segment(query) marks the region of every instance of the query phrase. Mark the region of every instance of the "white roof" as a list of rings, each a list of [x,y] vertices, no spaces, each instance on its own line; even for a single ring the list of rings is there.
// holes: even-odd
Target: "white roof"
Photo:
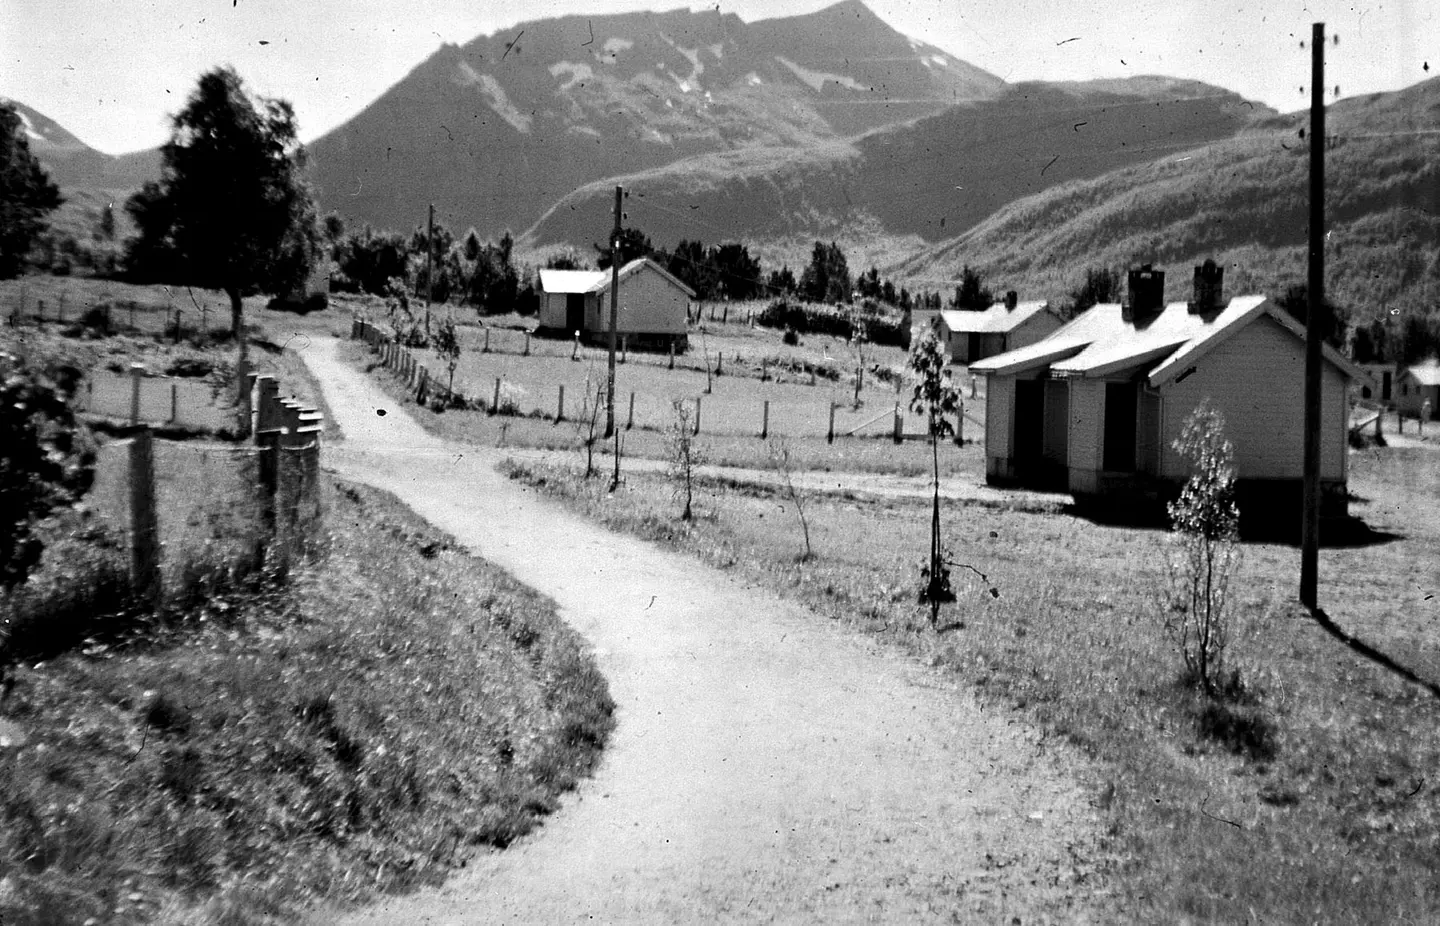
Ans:
[[[1421,386],[1440,386],[1440,361],[1433,359],[1407,368],[1404,375],[1408,375],[1417,381]]]
[[[950,331],[958,333],[1005,333],[1013,330],[1024,322],[1049,308],[1048,302],[1044,301],[1019,302],[1014,309],[1007,309],[1002,301],[993,303],[988,309],[981,311],[950,309],[940,311],[939,315],[943,323]]]
[[[609,289],[612,277],[611,270],[586,271],[543,269],[539,271],[542,292],[555,294],[572,293],[601,293]],[[648,267],[670,283],[685,292],[688,297],[693,299],[696,293],[654,261],[644,257],[631,261],[619,270],[618,277],[622,281]]]
[[[1146,366],[1149,384],[1155,388],[1172,380],[1191,364],[1260,315],[1267,315],[1303,341],[1305,330],[1286,313],[1260,294],[1233,298],[1217,312],[1193,313],[1187,302],[1175,302],[1138,324],[1125,320],[1122,305],[1114,303],[1096,305],[1040,342],[973,363],[970,372],[1005,375],[1049,365],[1051,374],[1062,377],[1102,377],[1134,367]],[[1327,344],[1323,347],[1324,356],[1348,378],[1363,378],[1364,373]]]

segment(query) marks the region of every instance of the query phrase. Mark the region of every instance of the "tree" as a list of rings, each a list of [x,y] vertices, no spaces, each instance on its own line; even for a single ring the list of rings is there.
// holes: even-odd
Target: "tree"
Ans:
[[[59,190],[30,151],[19,114],[11,103],[0,102],[0,279],[16,276],[22,268],[26,255],[46,224],[45,217],[63,202]]]
[[[648,237],[636,227],[621,228],[619,246],[620,264],[622,268],[632,261],[653,254],[656,250]],[[609,249],[601,249],[597,262],[598,269],[605,270],[611,267]]]
[[[782,478],[786,493],[795,507],[802,530],[804,542],[804,552],[799,558],[801,562],[808,561],[814,557],[811,545],[808,523],[804,510],[805,494],[796,487],[793,480],[794,462],[791,449],[783,438],[776,437],[768,440],[767,449],[770,461]]]
[[[1069,317],[1073,318],[1096,305],[1119,302],[1121,294],[1121,276],[1117,269],[1102,267],[1086,268],[1084,281],[1081,286],[1070,293]]]
[[[1322,308],[1321,335],[1326,342],[1338,349],[1343,347],[1346,341],[1347,323],[1345,313],[1337,307],[1328,298],[1323,300]],[[1308,325],[1309,309],[1308,284],[1303,283],[1290,285],[1275,302],[1302,325]]]
[[[82,439],[82,432],[69,404],[72,391],[64,380],[78,381],[78,374],[63,377],[28,364],[12,356],[0,355],[0,589],[9,590],[24,581],[39,561],[44,545],[34,535],[34,525],[56,509],[78,501],[92,482],[94,455]]]
[[[126,205],[140,232],[126,252],[130,269],[136,276],[220,289],[230,297],[233,329],[244,361],[243,297],[260,291],[278,295],[297,289],[309,275],[320,241],[313,198],[301,175],[305,160],[291,104],[283,100],[250,97],[234,68],[222,67],[203,74],[184,108],[172,118],[172,135],[162,148],[163,172],[160,182],[148,182]]]
[[[437,357],[445,363],[448,374],[446,400],[447,407],[454,399],[453,380],[462,352],[462,344],[453,316],[447,314],[438,327],[434,340],[434,346]]]
[[[698,468],[703,464],[703,455],[694,442],[694,423],[688,402],[676,399],[673,403],[673,419],[665,437],[667,456],[667,470],[673,481],[675,497],[684,501],[681,520],[688,521],[693,517],[692,507],[694,486]]]
[[[767,282],[767,286],[772,296],[777,295],[781,296],[793,293],[797,290],[797,282],[788,265],[770,273]]]
[[[334,249],[340,281],[337,287],[343,291],[361,292],[384,296],[389,293],[391,280],[405,277],[409,266],[409,254],[407,242],[401,235],[391,232],[377,233],[367,225],[360,232],[347,235]]]
[[[739,243],[726,243],[710,250],[710,257],[723,295],[736,300],[746,300],[756,298],[761,290],[762,267],[759,261],[751,256],[746,246]]]
[[[102,210],[98,225],[98,233],[103,241],[114,241],[116,226],[113,205],[107,202]]]
[[[979,273],[966,264],[962,269],[961,282],[956,289],[952,304],[956,309],[981,311],[987,309],[995,301],[992,292],[984,286]]]
[[[1189,464],[1190,474],[1178,500],[1167,505],[1172,527],[1172,550],[1168,562],[1163,623],[1180,651],[1190,678],[1208,694],[1215,694],[1225,653],[1231,639],[1227,592],[1238,563],[1239,512],[1235,502],[1235,470],[1232,444],[1225,438],[1223,415],[1205,400],[1186,418],[1179,437],[1171,445]]]
[[[922,569],[922,586],[918,601],[930,607],[932,628],[938,624],[938,613],[942,604],[954,601],[956,597],[951,587],[949,566],[941,540],[939,495],[938,448],[940,439],[954,434],[954,427],[948,418],[959,410],[959,394],[946,370],[947,358],[936,329],[933,325],[912,348],[909,358],[909,366],[916,378],[910,405],[911,410],[926,416],[928,432],[932,446],[933,476],[933,499],[930,554],[927,566]]]
[[[846,258],[836,243],[831,242],[828,246],[817,240],[813,245],[811,261],[803,273],[798,284],[798,290],[802,298],[812,302],[850,302],[852,286]]]
[[[718,281],[716,268],[711,255],[700,240],[688,240],[682,239],[667,260],[667,270],[691,288],[696,294],[697,299],[708,300],[715,298]]]

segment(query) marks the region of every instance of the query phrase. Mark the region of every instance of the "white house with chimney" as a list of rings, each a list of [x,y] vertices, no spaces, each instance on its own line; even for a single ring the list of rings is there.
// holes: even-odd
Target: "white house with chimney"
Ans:
[[[1064,325],[1064,319],[1045,301],[1019,302],[1017,291],[1006,292],[1004,299],[981,311],[947,309],[939,312],[936,321],[948,357],[955,363],[968,364],[1035,343]]]
[[[1224,298],[1222,269],[1209,262],[1196,268],[1190,301],[1164,303],[1164,272],[1146,267],[1130,271],[1127,303],[1097,305],[1035,344],[972,363],[970,372],[987,376],[987,481],[1068,491],[1083,501],[1125,492],[1163,498],[1187,479],[1186,463],[1172,447],[1187,416],[1205,399],[1222,412],[1234,451],[1242,503],[1249,499],[1281,507],[1298,502],[1303,465],[1305,332],[1301,326],[1263,294]],[[1325,513],[1344,514],[1347,496],[1348,385],[1365,373],[1328,345],[1323,348],[1321,481]]]

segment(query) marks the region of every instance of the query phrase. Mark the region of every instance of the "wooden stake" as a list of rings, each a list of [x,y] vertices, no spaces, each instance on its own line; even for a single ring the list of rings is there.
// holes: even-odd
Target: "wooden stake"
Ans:
[[[768,438],[768,428],[769,410],[770,404],[769,400],[764,400],[762,414],[762,426],[760,436],[762,440]]]
[[[1302,490],[1300,601],[1312,610],[1318,606],[1318,564],[1320,503],[1322,347],[1324,302],[1324,151],[1325,139],[1324,76],[1324,24],[1314,23],[1312,33],[1311,123],[1310,130],[1310,196],[1307,329],[1306,338],[1304,396],[1304,461]]]
[[[632,390],[629,397],[629,409],[626,428],[628,430],[633,428],[635,399],[635,392]]]

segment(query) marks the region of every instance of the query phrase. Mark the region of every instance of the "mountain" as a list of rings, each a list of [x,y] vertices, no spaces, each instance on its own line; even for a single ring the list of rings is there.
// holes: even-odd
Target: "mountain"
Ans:
[[[1039,291],[1055,300],[1080,283],[1087,267],[1153,262],[1188,280],[1189,267],[1211,257],[1227,266],[1226,290],[1276,293],[1305,279],[1308,229],[1308,144],[1300,134],[1308,125],[1308,112],[1262,116],[1238,135],[1067,184],[1009,203],[973,228],[885,268],[896,277],[946,288],[965,264],[978,267],[994,287]],[[1327,296],[1363,320],[1388,312],[1432,312],[1440,296],[1440,77],[1398,91],[1340,100],[1328,107],[1326,164]]]
[[[128,189],[138,187],[147,180],[159,178],[160,160],[158,149],[117,156],[109,155],[92,148],[47,116],[17,101],[9,100],[20,117],[30,150],[60,187]]]
[[[1149,161],[1161,153],[1235,135],[1258,116],[1274,115],[1230,92],[1201,83],[1151,77],[1081,83],[1024,83],[1005,87],[991,99],[953,104],[937,114],[874,130],[851,140],[825,140],[802,148],[772,146],[706,154],[588,184],[561,199],[521,239],[532,246],[606,239],[614,184],[631,189],[630,220],[658,242],[670,244],[682,238],[758,240],[848,236],[858,227],[932,243],[976,225],[1007,203],[1072,180],[1095,177],[1122,166]]]
[[[458,227],[473,225],[485,235],[527,228],[552,204],[589,182],[649,170],[686,158],[779,149],[795,152],[832,145],[870,131],[936,113],[959,102],[991,100],[1005,88],[1000,79],[891,29],[857,0],[847,1],[812,14],[750,23],[714,10],[567,17],[524,23],[507,32],[443,47],[358,115],[308,147],[322,209],[336,209],[352,221],[405,229],[421,220],[430,201]]]

